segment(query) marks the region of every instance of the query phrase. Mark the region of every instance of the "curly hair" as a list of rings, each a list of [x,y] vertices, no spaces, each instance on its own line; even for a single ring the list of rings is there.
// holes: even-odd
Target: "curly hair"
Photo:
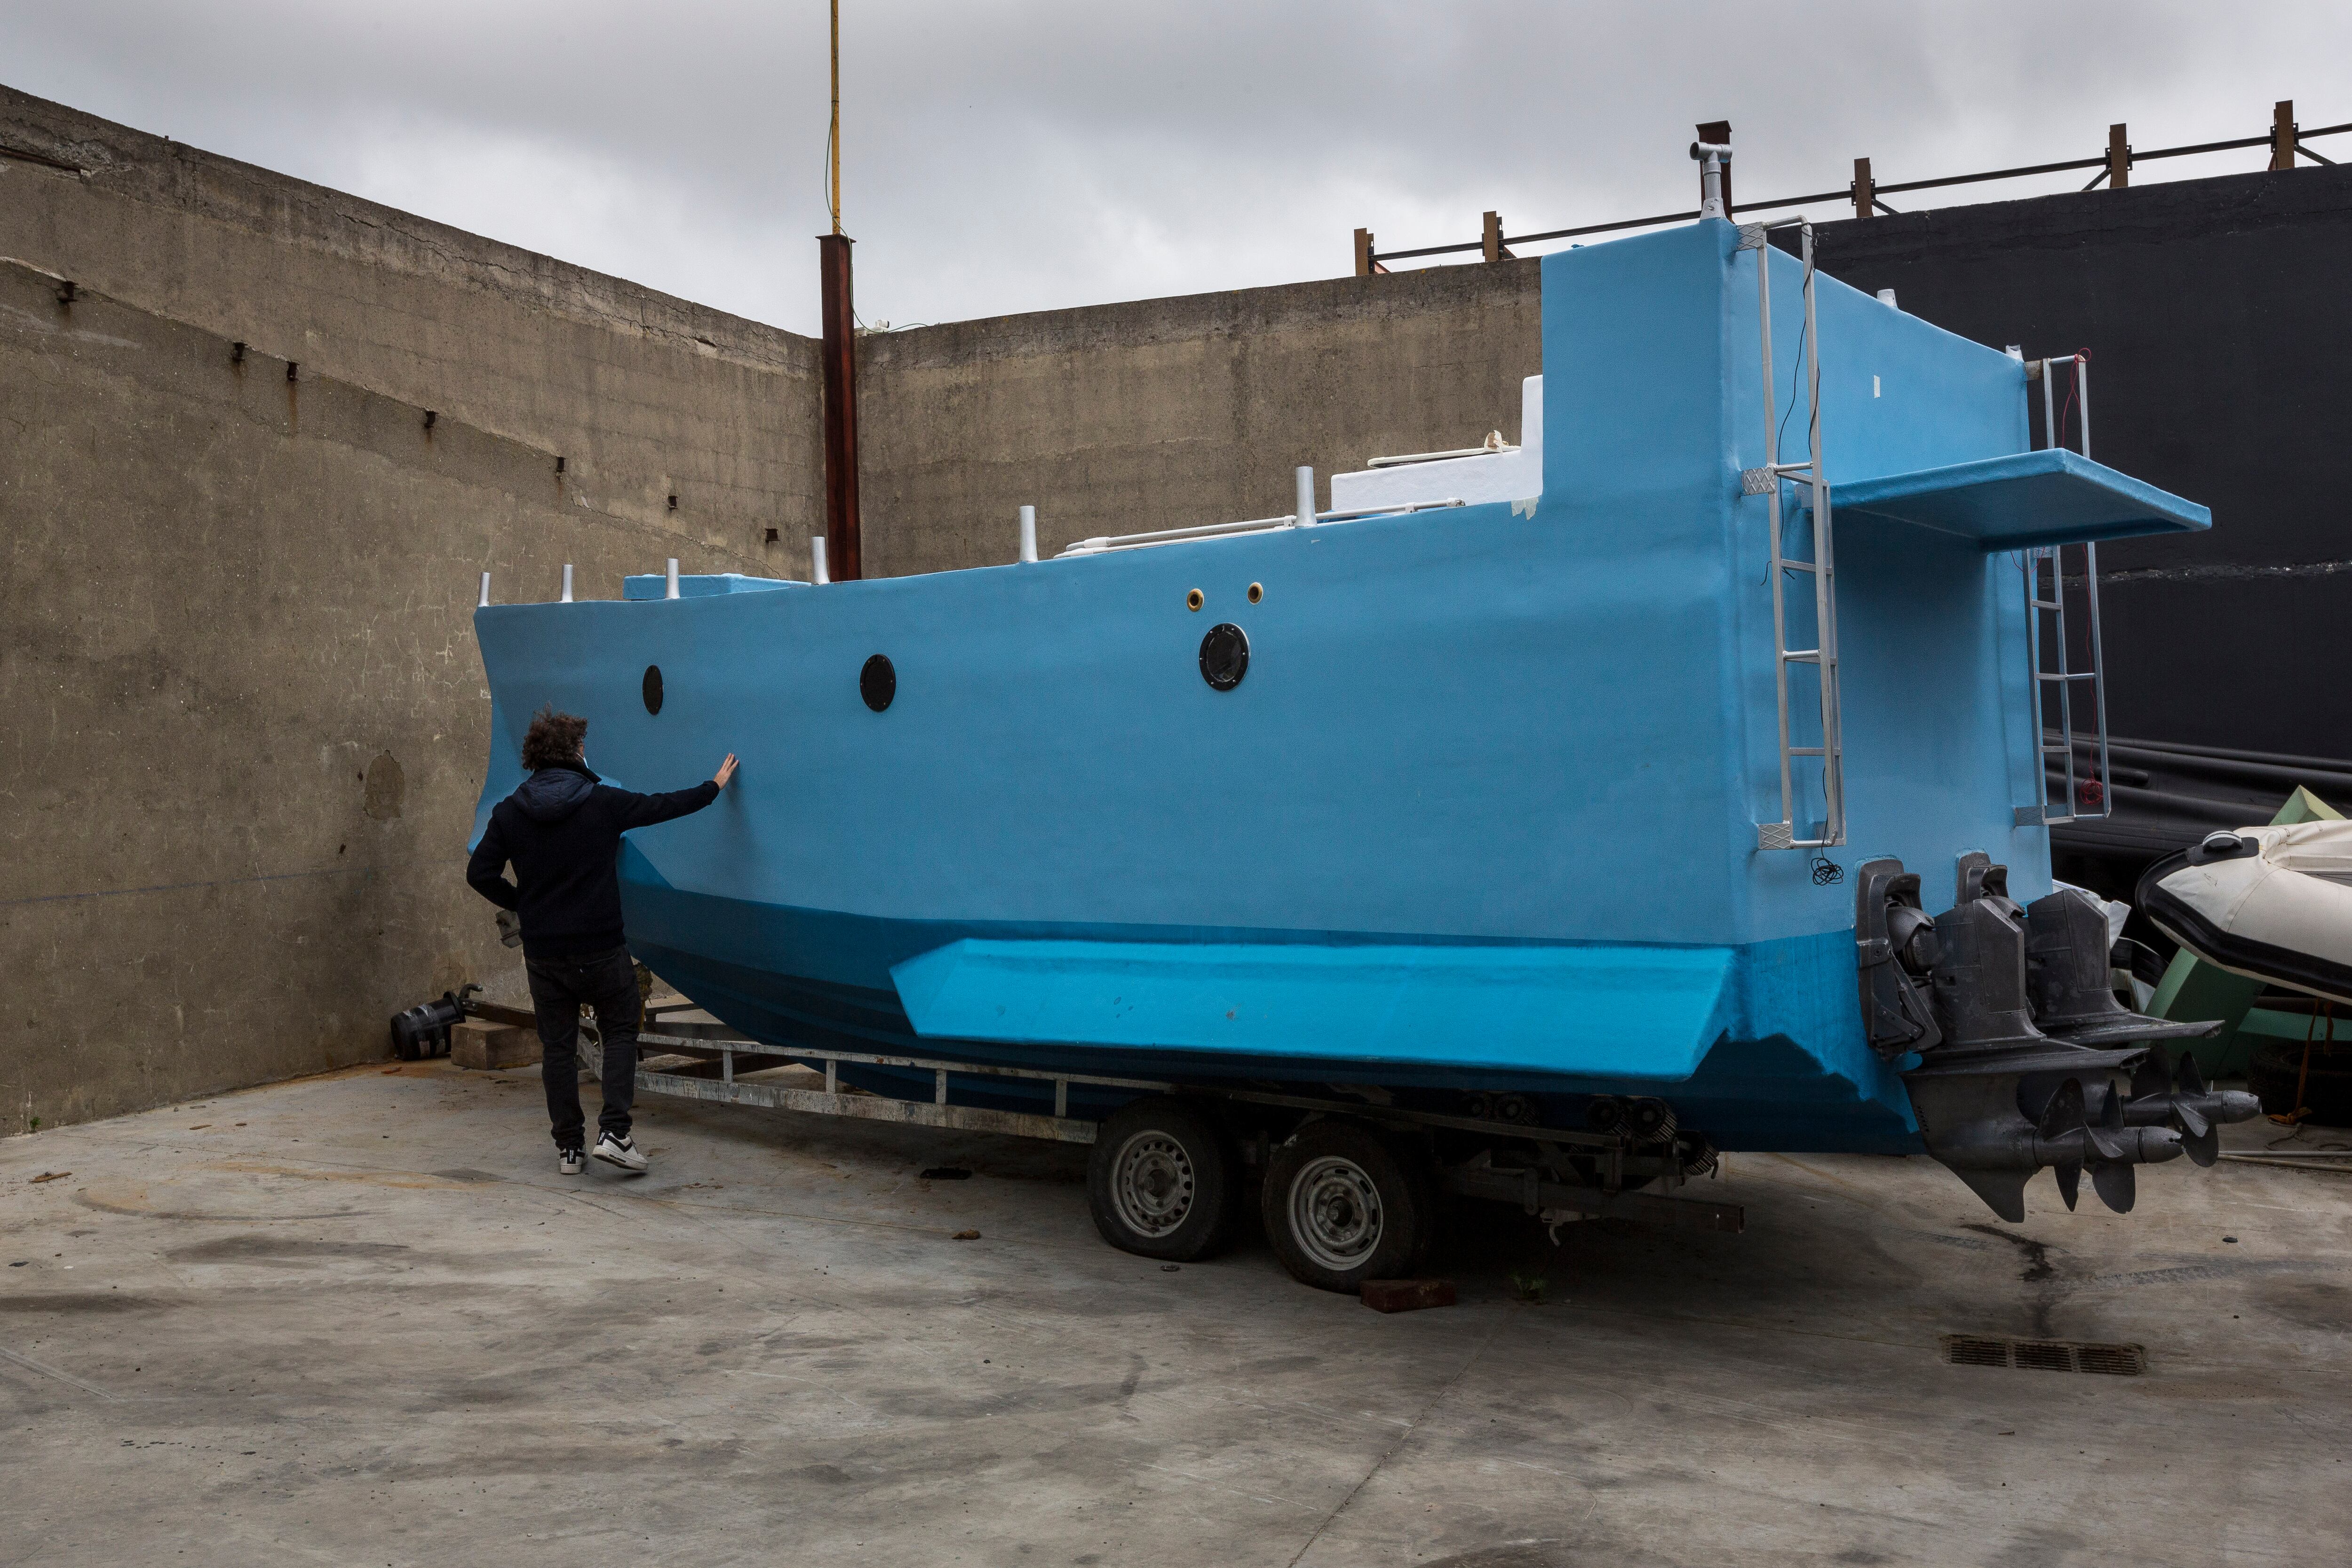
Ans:
[[[555,710],[551,705],[545,706],[535,715],[521,747],[521,763],[527,772],[547,767],[580,763],[588,722],[585,719]]]

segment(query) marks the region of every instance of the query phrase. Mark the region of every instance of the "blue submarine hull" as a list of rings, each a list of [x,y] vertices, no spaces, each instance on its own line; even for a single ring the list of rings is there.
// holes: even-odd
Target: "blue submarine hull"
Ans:
[[[1780,816],[1766,512],[1738,475],[1766,459],[1753,253],[1717,221],[1545,258],[1544,485],[1538,497],[999,567],[823,585],[692,578],[678,600],[637,578],[622,602],[484,606],[475,621],[495,707],[480,818],[520,781],[520,737],[542,703],[588,717],[591,764],[628,788],[675,789],[736,752],[742,772],[709,811],[631,835],[620,866],[631,947],[662,978],[737,1029],[765,1042],[1179,1081],[1347,1085],[1436,1102],[1454,1090],[1505,1088],[1559,1102],[1598,1093],[1658,1094],[1722,1149],[1917,1151],[1921,1133],[1900,1069],[1870,1048],[1857,999],[1853,866],[1875,856],[1931,868],[1976,849],[2004,864],[2021,901],[2049,891],[2047,828],[2019,824],[2042,779],[2016,542],[2202,525],[2188,502],[2084,521],[2063,489],[2014,488],[2028,438],[2022,365],[1823,279],[1822,397],[1831,480],[1895,498],[1839,524],[1836,565],[1848,833],[1822,855],[1759,850],[1756,824]],[[2010,489],[1973,491],[2000,522],[1905,507],[1902,477],[1990,464]],[[1202,679],[1202,636],[1222,622],[1247,635],[1247,673],[1228,690]],[[1797,264],[1769,252],[1776,331],[1799,337]],[[896,695],[880,712],[861,698],[860,671],[876,654],[891,660]],[[928,1098],[930,1079],[866,1069],[866,1087]],[[982,1080],[971,1098],[1033,1110],[1017,1080]]]

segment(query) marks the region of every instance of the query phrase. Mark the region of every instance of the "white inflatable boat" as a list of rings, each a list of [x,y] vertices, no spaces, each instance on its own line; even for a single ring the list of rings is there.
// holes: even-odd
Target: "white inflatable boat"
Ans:
[[[2138,891],[2139,907],[2167,933],[2200,958],[2235,973],[2318,996],[2352,1004],[2352,820],[2328,820],[2214,833],[2195,847],[2158,862],[2143,876]]]

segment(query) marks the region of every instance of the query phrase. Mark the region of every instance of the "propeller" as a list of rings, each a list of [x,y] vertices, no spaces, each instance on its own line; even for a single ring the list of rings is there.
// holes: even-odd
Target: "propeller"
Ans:
[[[2061,1084],[2044,1110],[2037,1128],[2038,1139],[2044,1143],[2057,1143],[2076,1128],[2084,1125],[2084,1097],[2080,1080],[2069,1078]],[[2053,1161],[2053,1173],[2061,1196],[2070,1212],[2076,1210],[2083,1162],[2078,1154]]]
[[[2117,1215],[2130,1213],[2136,1202],[2135,1162],[2126,1158],[2126,1145],[2121,1097],[2109,1088],[2104,1095],[2098,1121],[2088,1125],[2089,1140],[2103,1158],[2091,1164],[2094,1189],[2104,1203]],[[2134,1145],[2129,1153],[2137,1157],[2140,1149]]]
[[[2260,1111],[2258,1098],[2242,1090],[2215,1090],[2209,1087],[2192,1054],[2182,1052],[2176,1066],[2167,1060],[2161,1048],[2152,1048],[2132,1076],[2130,1099],[2125,1109],[2126,1124],[2134,1127],[2172,1127],[2179,1132],[2181,1146],[2196,1164],[2210,1167],[2219,1156],[2219,1124],[2250,1119]]]
[[[2087,1089],[2079,1079],[2068,1078],[2053,1091],[2035,1127],[2035,1153],[2040,1162],[2052,1166],[2061,1195],[2072,1211],[2077,1205],[2082,1173],[2087,1166],[2095,1193],[2109,1208],[2119,1214],[2131,1212],[2136,1201],[2135,1165],[2168,1159],[2183,1150],[2183,1141],[2170,1129],[2126,1126],[2125,1097],[2104,1082],[2095,1080]]]

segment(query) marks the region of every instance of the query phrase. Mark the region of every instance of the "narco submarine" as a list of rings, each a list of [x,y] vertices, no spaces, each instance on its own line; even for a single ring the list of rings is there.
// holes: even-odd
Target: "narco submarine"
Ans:
[[[1976,345],[1813,271],[1810,229],[1738,226],[1713,202],[1694,225],[1542,258],[1543,375],[1527,384],[1520,445],[1378,461],[1277,518],[1123,536],[1113,515],[1058,558],[870,582],[633,577],[621,602],[490,605],[475,620],[494,701],[492,752],[476,827],[520,781],[519,741],[542,703],[589,717],[595,763],[618,784],[657,788],[730,749],[742,773],[712,810],[630,836],[621,874],[635,955],[733,1032],[728,1066],[816,1064],[826,1089],[777,1093],[804,1109],[949,1104],[1092,1144],[1092,1207],[1108,1240],[1151,1257],[1202,1257],[1224,1242],[1252,1172],[1276,1251],[1298,1278],[1335,1289],[1411,1272],[1442,1192],[1517,1201],[1556,1221],[1605,1213],[1664,1219],[1723,1150],[1928,1152],[2011,1221],[2042,1166],[2071,1207],[2083,1172],[2112,1209],[2130,1208],[2137,1164],[2215,1154],[2216,1124],[2252,1114],[2252,1096],[2210,1091],[2159,1042],[2208,1029],[2136,1016],[2116,997],[2104,912],[2051,879],[2048,826],[2104,801],[2095,542],[2210,526],[2209,511],[2087,459],[2087,365]]]

